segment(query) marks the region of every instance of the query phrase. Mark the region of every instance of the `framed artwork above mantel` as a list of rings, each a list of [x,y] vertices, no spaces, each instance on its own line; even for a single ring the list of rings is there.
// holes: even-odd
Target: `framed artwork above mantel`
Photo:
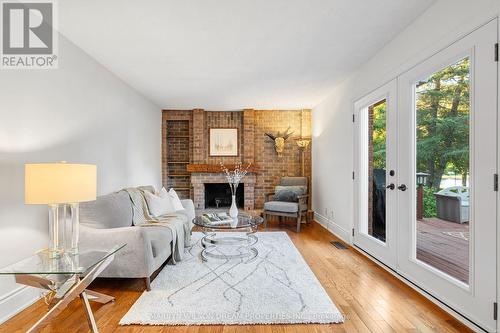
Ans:
[[[239,143],[238,128],[209,128],[209,156],[214,157],[226,157],[239,156]]]

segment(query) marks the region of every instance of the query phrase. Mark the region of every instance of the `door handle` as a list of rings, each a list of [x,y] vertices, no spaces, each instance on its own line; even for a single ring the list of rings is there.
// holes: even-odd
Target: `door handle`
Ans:
[[[392,183],[387,186],[386,187],[387,189],[394,190],[395,189],[395,185]]]
[[[398,186],[398,189],[402,191],[406,191],[407,187],[405,184],[400,184],[402,185]]]

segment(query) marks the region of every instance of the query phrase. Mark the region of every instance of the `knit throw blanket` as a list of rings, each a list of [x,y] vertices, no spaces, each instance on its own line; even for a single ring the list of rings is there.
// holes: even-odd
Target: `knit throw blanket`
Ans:
[[[133,209],[133,224],[137,226],[146,227],[164,227],[169,229],[172,233],[172,254],[171,263],[175,264],[183,259],[184,255],[185,247],[190,246],[190,240],[191,234],[189,222],[186,222],[181,213],[168,214],[156,217],[150,215],[145,198],[141,190],[136,188],[128,188],[124,189],[128,194],[131,200]]]

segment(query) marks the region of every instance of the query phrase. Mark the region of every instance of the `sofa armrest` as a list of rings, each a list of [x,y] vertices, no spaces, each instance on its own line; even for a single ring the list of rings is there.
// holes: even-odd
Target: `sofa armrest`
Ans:
[[[124,248],[118,251],[112,264],[105,270],[103,275],[107,275],[106,272],[112,271],[112,275],[118,277],[144,277],[148,276],[152,273],[153,261],[153,255],[151,245],[144,232],[144,228],[137,226],[103,229],[89,227],[82,224],[80,227],[79,247],[81,251],[90,250],[108,250],[117,245],[126,244]]]
[[[195,207],[193,201],[190,199],[183,199],[185,200],[181,200],[181,203],[184,208],[186,212],[186,215],[191,226],[191,229],[193,225],[192,222],[195,217]]]

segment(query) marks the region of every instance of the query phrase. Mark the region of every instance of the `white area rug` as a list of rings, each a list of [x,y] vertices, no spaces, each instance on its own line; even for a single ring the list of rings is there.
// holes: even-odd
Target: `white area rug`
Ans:
[[[202,249],[200,243],[202,233],[193,233],[193,244],[186,259],[174,266],[168,265],[163,269],[152,283],[150,292],[144,292],[124,317],[120,320],[120,325],[136,324],[157,325],[247,324],[310,323],[334,323],[343,322],[343,317],[336,307],[285,232],[266,232],[257,234],[259,241],[255,246],[259,252],[259,256],[253,262],[247,263],[241,260],[213,260],[203,263],[199,255]]]

